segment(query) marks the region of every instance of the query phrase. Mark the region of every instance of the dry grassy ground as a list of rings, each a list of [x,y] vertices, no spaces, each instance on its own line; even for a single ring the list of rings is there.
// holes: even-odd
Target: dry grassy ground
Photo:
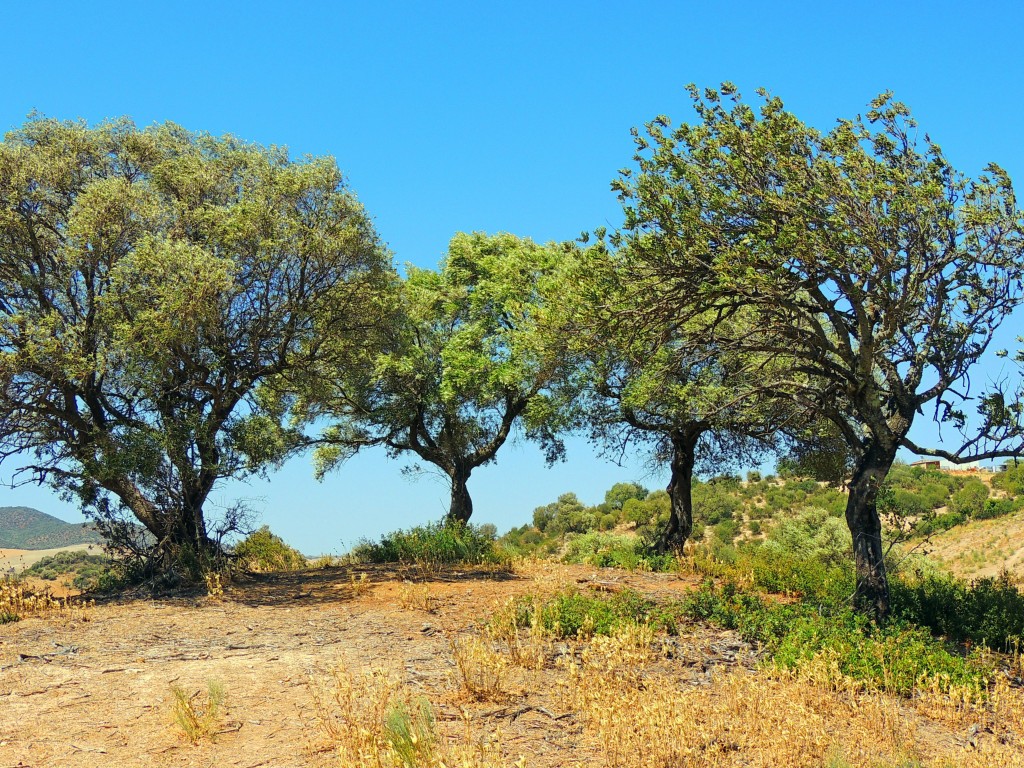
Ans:
[[[0,626],[0,766],[91,768],[99,766],[320,766],[389,765],[378,731],[384,708],[400,700],[416,708],[420,696],[431,702],[439,738],[429,765],[498,766],[612,766],[619,768],[694,766],[1024,766],[1024,697],[1019,689],[1003,688],[995,700],[981,707],[927,697],[912,700],[818,687],[813,681],[779,678],[758,667],[758,653],[730,632],[685,625],[677,638],[658,638],[636,632],[586,641],[556,642],[524,629],[517,638],[499,629],[485,634],[481,621],[503,616],[509,599],[522,594],[546,595],[565,588],[614,588],[621,583],[659,599],[693,588],[694,581],[670,575],[635,574],[545,563],[520,567],[511,575],[451,569],[411,583],[409,574],[387,568],[329,569],[266,576],[228,585],[222,597],[191,596],[113,601],[70,616],[28,619]],[[224,689],[223,708],[192,744],[175,720],[175,685],[201,710],[210,680]]]
[[[1005,518],[973,521],[932,537],[929,554],[956,575],[968,579],[996,576],[1005,569],[1017,584],[1024,584],[1024,512],[1018,512]]]
[[[94,544],[80,544],[60,548],[40,550],[6,549],[0,547],[0,574],[6,573],[11,569],[19,573],[45,557],[54,555],[61,552],[80,551],[86,551],[98,554],[102,553],[102,546]]]

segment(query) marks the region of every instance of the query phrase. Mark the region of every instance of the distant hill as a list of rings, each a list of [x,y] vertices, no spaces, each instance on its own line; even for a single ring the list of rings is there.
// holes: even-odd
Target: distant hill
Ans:
[[[24,507],[0,507],[0,548],[8,548],[34,550],[58,548],[77,544],[101,542],[103,537],[88,523],[68,523],[32,508]]]

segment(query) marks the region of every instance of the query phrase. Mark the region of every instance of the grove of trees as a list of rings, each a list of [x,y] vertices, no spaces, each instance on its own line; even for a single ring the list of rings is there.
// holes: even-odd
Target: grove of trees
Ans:
[[[172,571],[217,556],[222,534],[241,524],[237,509],[215,523],[204,506],[218,482],[268,470],[297,451],[313,446],[320,475],[374,445],[421,460],[441,471],[452,485],[448,520],[465,523],[473,513],[468,479],[512,438],[536,442],[550,462],[563,458],[565,433],[584,431],[611,456],[643,446],[671,468],[667,518],[658,546],[681,552],[694,524],[693,476],[779,451],[833,471],[848,487],[845,519],[853,538],[859,608],[884,618],[890,608],[878,495],[901,447],[958,462],[1024,453],[1021,392],[1003,378],[980,388],[970,373],[990,348],[996,331],[1024,300],[1024,220],[1006,172],[992,164],[975,180],[956,171],[902,105],[883,93],[864,114],[822,133],[804,124],[767,93],[752,107],[727,83],[718,90],[690,90],[697,120],[675,127],[662,115],[635,133],[636,160],[613,184],[624,206],[623,227],[591,242],[541,245],[510,234],[457,233],[438,271],[408,267],[403,278],[331,158],[291,159],[283,150],[190,132],[170,123],[139,130],[127,119],[90,126],[35,117],[0,142],[0,460],[19,463],[21,481],[43,482],[75,497],[115,541],[141,555],[151,573]],[[908,435],[922,413],[958,433],[957,445],[919,446]],[[583,506],[569,495],[537,513],[537,525],[575,525]],[[606,501],[609,518],[646,498],[646,489],[622,487]],[[955,503],[978,515],[986,499],[966,487]]]

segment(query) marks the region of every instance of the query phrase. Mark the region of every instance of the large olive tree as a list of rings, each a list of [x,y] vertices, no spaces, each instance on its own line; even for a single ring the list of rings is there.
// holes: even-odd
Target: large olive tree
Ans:
[[[980,396],[978,418],[970,418],[963,404],[978,395],[969,374],[988,348],[998,326],[1020,304],[1024,274],[1024,222],[1006,172],[992,164],[973,181],[955,170],[927,134],[920,135],[907,109],[886,94],[875,100],[862,119],[840,120],[830,132],[818,133],[785,109],[779,99],[765,96],[758,109],[750,107],[728,83],[719,91],[690,89],[698,119],[675,129],[661,116],[636,135],[638,168],[625,170],[615,185],[625,205],[626,222],[619,239],[634,269],[659,291],[645,298],[646,320],[700,323],[705,341],[729,353],[787,357],[791,373],[766,377],[761,386],[803,410],[810,423],[819,418],[846,444],[852,458],[846,519],[853,536],[860,607],[884,617],[890,605],[876,496],[901,446],[920,450],[907,436],[916,416],[925,413],[965,429],[962,443],[942,453],[960,461],[1022,452],[1019,416],[997,392]],[[753,323],[739,328],[726,320],[740,313],[753,314]]]
[[[282,458],[295,445],[293,433],[281,428],[278,409],[268,409],[255,392],[261,382],[310,366],[329,337],[334,356],[357,347],[376,324],[374,295],[391,277],[390,261],[366,215],[330,158],[292,161],[285,151],[187,131],[170,123],[140,130],[125,119],[92,126],[36,117],[0,143],[0,459],[18,464],[22,481],[46,482],[73,496],[111,532],[148,531],[144,548],[151,568],[169,568],[190,552],[192,562],[217,550],[203,507],[219,481],[255,472]],[[126,510],[130,524],[117,524]]]

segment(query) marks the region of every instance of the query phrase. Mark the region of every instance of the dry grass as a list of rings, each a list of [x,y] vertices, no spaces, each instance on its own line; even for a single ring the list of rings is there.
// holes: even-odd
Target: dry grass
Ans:
[[[355,572],[349,572],[349,588],[352,596],[358,598],[368,593],[371,587],[371,585],[365,572],[360,574],[357,579]]]
[[[470,698],[479,701],[500,701],[509,697],[505,685],[509,663],[506,657],[496,650],[488,639],[474,636],[457,639],[452,642],[452,652],[456,666],[456,682]]]
[[[197,744],[204,739],[215,740],[220,723],[224,696],[223,686],[218,682],[210,680],[204,697],[201,690],[189,695],[181,686],[171,685],[174,706],[174,719],[185,737],[191,744]]]
[[[923,738],[927,725],[910,714],[899,699],[883,695],[838,695],[801,679],[774,679],[766,674],[737,671],[714,676],[707,686],[680,690],[663,680],[645,678],[634,663],[609,648],[585,653],[582,664],[569,664],[561,688],[561,704],[581,714],[586,730],[600,739],[607,768],[649,768],[653,766],[796,766],[821,767],[825,755],[832,766],[928,765],[945,766],[1024,766],[1019,745],[1014,745],[1012,733],[1020,733],[1021,694],[1004,689],[1007,701],[994,703],[991,718],[999,721],[998,731],[985,721],[974,730],[990,735],[969,752]],[[942,706],[956,710],[958,705],[948,701]],[[982,711],[974,708],[971,714],[978,718]]]
[[[1024,511],[1019,511],[1005,517],[987,520],[973,520],[947,531],[933,535],[928,543],[929,555],[957,576],[968,579],[999,576],[1004,569],[1009,573],[1012,581],[1019,585],[1024,583]]]
[[[207,591],[207,596],[213,599],[219,599],[224,597],[224,584],[220,573],[211,571],[203,575]]]
[[[529,626],[526,632],[520,630],[517,620],[517,605],[515,600],[509,600],[495,608],[486,630],[489,637],[494,641],[507,649],[512,663],[529,670],[540,670],[545,666],[550,640],[542,625],[539,601],[535,601],[530,610]]]
[[[402,585],[399,594],[399,603],[405,610],[416,610],[434,614],[436,607],[436,600],[431,594],[429,584],[416,584],[406,580]]]
[[[756,666],[752,656],[734,650],[737,635],[695,622],[680,624],[680,635],[670,638],[644,625],[623,624],[610,636],[555,638],[545,633],[537,612],[521,614],[527,595],[533,607],[594,577],[590,567],[525,564],[515,580],[446,577],[428,585],[437,605],[429,623],[398,605],[403,584],[392,567],[370,570],[361,595],[352,594],[353,571],[341,569],[274,576],[230,589],[224,599],[108,602],[97,607],[92,622],[70,626],[56,617],[0,627],[0,687],[11,691],[0,712],[0,765],[57,765],[70,768],[259,764],[296,768],[496,768],[516,765],[540,768],[636,768],[798,766],[818,768],[941,768],[1024,767],[1024,690],[1013,683],[1024,669],[1019,655],[1003,661],[986,698],[922,689],[903,697],[861,690],[804,671],[787,675]],[[170,728],[169,680],[194,680],[198,669],[230,690],[231,721],[222,715],[194,747],[183,724]],[[694,585],[675,577],[623,573],[622,580],[643,595],[668,596]],[[186,685],[181,698],[199,724],[208,710],[209,690]],[[309,678],[309,669],[338,666],[336,671]]]
[[[28,589],[20,582],[5,577],[0,580],[0,624],[8,623],[31,617],[44,618],[58,617],[66,619],[89,620],[95,602],[75,600],[68,598],[60,599],[53,597],[47,589],[37,592]]]
[[[325,748],[332,751],[339,767],[358,766],[368,768],[497,768],[503,764],[496,741],[478,737],[473,731],[469,716],[462,717],[462,735],[447,739],[438,733],[437,724],[429,701],[396,684],[386,671],[378,670],[358,675],[339,667],[327,678],[310,680],[310,687],[319,732],[328,740]],[[515,764],[523,768],[526,764],[521,762]]]

